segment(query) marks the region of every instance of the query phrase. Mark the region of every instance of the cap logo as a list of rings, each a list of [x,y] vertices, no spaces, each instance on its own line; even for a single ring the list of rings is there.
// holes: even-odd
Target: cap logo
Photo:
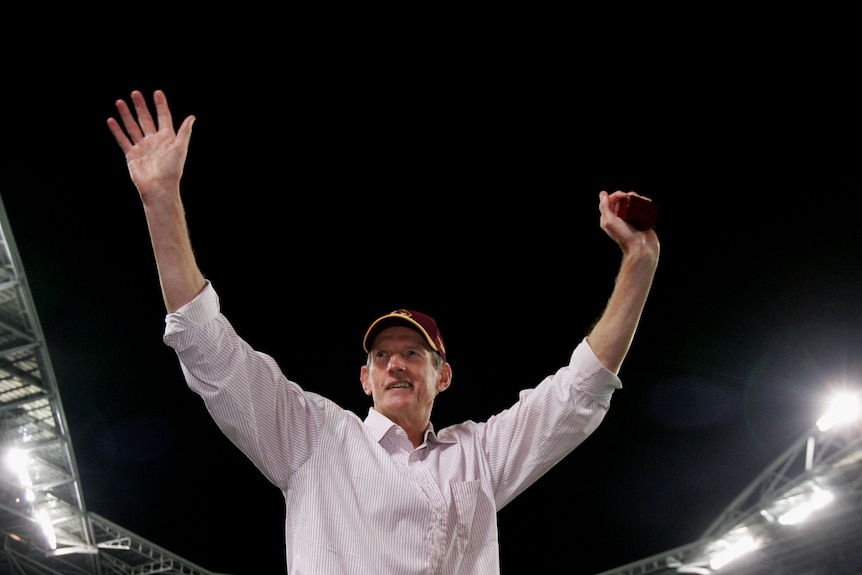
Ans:
[[[442,338],[438,333],[436,340],[438,349],[442,352],[442,354],[445,358],[446,351],[445,346],[443,342]]]

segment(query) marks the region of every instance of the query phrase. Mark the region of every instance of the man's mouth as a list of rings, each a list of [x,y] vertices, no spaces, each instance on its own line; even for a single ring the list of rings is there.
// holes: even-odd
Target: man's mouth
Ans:
[[[395,382],[395,383],[388,385],[386,389],[388,390],[395,389],[399,389],[403,388],[408,389],[412,387],[412,384],[408,382]]]

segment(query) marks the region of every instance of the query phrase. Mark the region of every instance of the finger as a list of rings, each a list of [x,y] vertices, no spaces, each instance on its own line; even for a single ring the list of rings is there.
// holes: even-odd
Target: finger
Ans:
[[[614,215],[618,214],[621,200],[629,195],[629,194],[621,190],[617,190],[608,196],[608,204],[611,211]]]
[[[137,122],[131,112],[127,103],[123,100],[117,100],[115,104],[123,124],[131,142],[135,143],[143,138],[143,135]]]
[[[158,126],[159,129],[172,130],[173,128],[172,116],[168,104],[166,96],[162,90],[156,90],[154,93],[154,100],[157,114]]]
[[[114,118],[108,118],[107,123],[108,127],[124,154],[133,147],[133,145],[120,125]]]
[[[156,132],[156,127],[146,102],[142,93],[136,90],[132,92],[131,96],[134,106],[140,128],[144,135],[148,135]]]

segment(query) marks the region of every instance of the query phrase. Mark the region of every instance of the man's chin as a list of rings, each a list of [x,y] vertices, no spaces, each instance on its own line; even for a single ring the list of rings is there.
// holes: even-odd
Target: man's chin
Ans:
[[[385,396],[382,405],[385,412],[397,414],[405,412],[407,410],[412,409],[415,403],[413,395],[409,393],[404,393],[405,390],[399,390],[402,392],[395,394],[388,392]]]

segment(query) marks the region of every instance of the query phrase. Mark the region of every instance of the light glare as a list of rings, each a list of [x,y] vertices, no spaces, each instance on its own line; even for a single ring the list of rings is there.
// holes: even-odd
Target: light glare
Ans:
[[[821,431],[825,431],[836,425],[843,424],[855,420],[860,412],[858,395],[851,393],[839,393],[832,399],[826,412],[817,422],[817,426]]]
[[[716,570],[720,569],[729,563],[759,547],[759,542],[750,536],[745,536],[730,544],[726,548],[718,553],[710,560],[709,564],[710,568]]]
[[[797,504],[791,509],[779,517],[778,522],[785,525],[795,525],[800,523],[807,519],[811,514],[829,504],[834,498],[833,494],[829,491],[818,490],[813,493],[804,501]]]

